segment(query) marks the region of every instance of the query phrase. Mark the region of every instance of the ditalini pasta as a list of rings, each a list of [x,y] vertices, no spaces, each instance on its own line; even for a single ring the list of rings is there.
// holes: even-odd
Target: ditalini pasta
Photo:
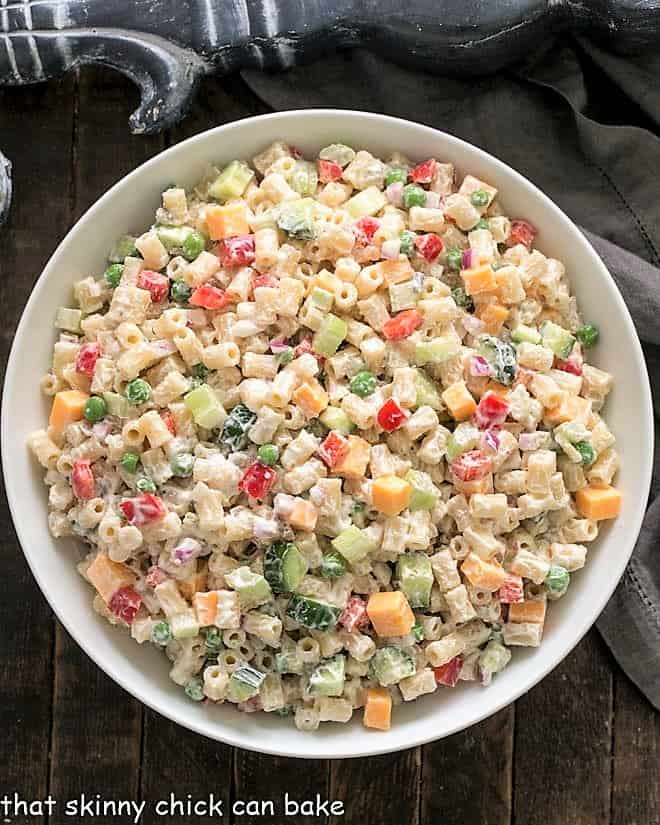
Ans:
[[[469,174],[459,180],[452,165],[433,158],[414,164],[397,152],[385,161],[342,144],[328,145],[311,161],[280,140],[247,163],[240,160],[210,171],[193,191],[169,188],[147,232],[117,241],[103,277],[86,277],[73,285],[76,307],[58,308],[52,366],[40,385],[53,402],[48,426],[30,436],[29,446],[46,473],[51,533],[81,538],[89,550],[78,570],[95,590],[94,609],[141,643],[160,646],[171,663],[171,677],[193,701],[231,702],[240,710],[291,716],[300,730],[315,730],[321,722],[347,722],[358,707],[368,728],[388,729],[393,705],[472,679],[487,685],[511,660],[511,647],[540,645],[547,605],[565,594],[572,573],[582,567],[601,520],[617,516],[622,498],[612,483],[619,464],[613,436],[600,414],[613,376],[584,362],[584,351],[598,342],[598,329],[582,322],[562,264],[533,248],[536,230],[528,221],[504,216],[494,186]]]

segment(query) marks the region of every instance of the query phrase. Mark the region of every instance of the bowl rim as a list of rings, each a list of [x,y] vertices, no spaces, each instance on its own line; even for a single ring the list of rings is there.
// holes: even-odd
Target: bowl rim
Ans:
[[[2,449],[2,468],[11,517],[23,554],[38,585],[54,614],[85,654],[110,678],[146,706],[170,720],[196,733],[231,746],[271,755],[305,759],[333,759],[383,755],[422,745],[467,729],[510,705],[539,682],[564,660],[594,624],[616,588],[632,555],[642,524],[652,477],[654,433],[652,400],[648,373],[640,342],[628,309],[613,278],[589,241],[572,220],[535,184],[504,162],[477,146],[442,130],[407,119],[365,111],[333,108],[311,108],[280,111],[241,119],[205,130],[163,150],[122,177],[91,205],[71,227],[52,253],[35,283],[21,314],[8,359],[3,386],[0,437],[4,446],[11,438],[7,425],[10,396],[8,390],[17,380],[20,367],[19,343],[24,335],[29,312],[39,299],[52,267],[74,231],[94,214],[105,209],[116,193],[127,187],[148,168],[155,167],[167,157],[208,139],[211,134],[220,135],[270,122],[282,122],[282,134],[286,134],[286,123],[291,120],[322,116],[399,125],[416,130],[431,138],[439,136],[460,151],[465,147],[480,154],[485,161],[527,188],[545,209],[560,217],[591,257],[594,267],[599,268],[610,282],[617,309],[628,330],[633,356],[644,378],[640,393],[642,419],[638,424],[646,430],[650,446],[644,466],[639,468],[640,488],[635,511],[628,530],[627,551],[621,555],[609,588],[604,589],[582,614],[575,617],[576,632],[568,636],[556,655],[537,665],[530,676],[522,680],[513,692],[495,706],[475,715],[468,724],[460,722],[447,728],[439,735],[431,729],[428,735],[413,736],[397,746],[379,745],[376,736],[359,750],[337,756],[323,749],[323,738],[310,736],[309,748],[283,749],[271,744],[268,736],[262,742],[246,741],[248,735],[220,726],[211,730],[201,715],[198,720],[182,720],[176,712],[171,712],[165,702],[159,701],[114,673],[112,659],[99,654],[81,641],[77,629],[54,605],[56,601],[51,595],[53,583],[44,581],[34,556],[25,550],[22,527],[18,518],[18,497],[11,483],[12,470],[7,464],[6,450]]]

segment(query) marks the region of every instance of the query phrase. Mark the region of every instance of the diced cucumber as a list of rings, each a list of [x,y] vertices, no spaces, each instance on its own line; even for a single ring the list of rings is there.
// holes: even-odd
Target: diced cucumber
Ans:
[[[322,660],[314,669],[311,673],[309,679],[309,692],[314,695],[336,697],[341,696],[344,688],[345,676],[345,657],[339,654],[330,658]]]
[[[254,572],[247,566],[243,566],[225,574],[224,578],[228,585],[235,590],[238,594],[241,607],[245,609],[258,606],[268,601],[272,598],[272,593],[271,588],[264,576]]]
[[[324,555],[321,566],[321,575],[323,578],[332,579],[341,577],[347,570],[346,562],[341,554],[333,551]]]
[[[477,665],[482,682],[486,684],[490,683],[493,675],[499,672],[507,665],[510,660],[512,655],[509,649],[497,641],[489,641],[479,656],[477,661]]]
[[[224,422],[222,432],[219,439],[219,443],[225,447],[233,451],[238,451],[244,448],[248,443],[248,434],[250,429],[257,419],[257,415],[243,404],[239,404],[232,408],[232,409]]]
[[[241,197],[250,182],[254,176],[254,171],[250,169],[248,165],[242,161],[234,160],[228,165],[208,188],[208,195],[213,198],[223,201]]]
[[[131,415],[131,404],[125,397],[114,392],[103,392],[102,396],[106,404],[108,414],[121,418],[129,418]]]
[[[335,430],[344,435],[350,435],[357,427],[340,408],[329,406],[319,416],[319,421],[329,429]]]
[[[314,195],[318,184],[318,172],[315,164],[311,162],[302,160],[297,160],[294,168],[289,179],[290,186],[303,197]]]
[[[320,287],[315,287],[310,294],[311,302],[317,307],[325,312],[329,312],[332,306],[334,299],[334,297],[332,293]]]
[[[396,577],[399,583],[399,588],[405,595],[410,605],[413,609],[429,607],[430,597],[434,579],[431,564],[429,557],[422,553],[407,553],[398,557],[396,568]]]
[[[342,612],[340,608],[306,597],[296,594],[291,599],[287,608],[287,615],[299,624],[310,629],[325,631],[335,626]]]
[[[198,635],[200,627],[192,610],[175,614],[169,618],[170,627],[173,638],[177,639],[192,638]]]
[[[430,476],[424,472],[411,469],[407,473],[405,478],[411,486],[411,490],[408,508],[411,512],[419,510],[432,510],[438,497],[439,492],[433,483]]]
[[[356,194],[345,203],[343,207],[353,218],[358,219],[362,217],[375,215],[378,212],[387,204],[387,196],[375,186],[371,186]]]
[[[295,646],[294,646],[275,653],[275,668],[278,673],[285,674],[291,674],[302,675],[304,668],[303,663],[297,651]]]
[[[82,332],[81,326],[82,314],[82,310],[66,307],[59,307],[56,312],[55,320],[54,324],[56,328],[77,334]]]
[[[418,342],[415,349],[415,363],[420,366],[429,363],[439,364],[444,362],[455,355],[460,351],[461,342],[456,334],[449,333],[426,341]]]
[[[184,397],[184,403],[186,407],[191,413],[196,424],[207,429],[212,429],[220,426],[226,418],[226,414],[213,389],[205,383],[187,393]]]
[[[227,689],[227,694],[229,699],[237,703],[243,702],[257,695],[266,676],[266,674],[248,665],[242,665],[235,670],[229,679]]]
[[[355,525],[351,525],[340,533],[337,537],[332,540],[331,544],[350,564],[354,563],[364,558],[367,554],[375,549],[375,544],[359,529]]]
[[[158,237],[169,253],[170,251],[182,249],[185,242],[189,235],[194,231],[192,227],[188,226],[166,226],[156,226],[156,233]]]
[[[416,668],[415,661],[409,652],[396,645],[388,645],[377,649],[370,662],[371,675],[384,687],[393,685],[410,676],[414,675]]]
[[[558,358],[563,359],[567,358],[570,354],[576,339],[570,332],[552,321],[544,321],[540,328],[543,345],[553,351]]]
[[[415,408],[426,405],[431,407],[437,411],[442,409],[443,405],[440,392],[433,381],[428,377],[424,371],[417,369],[414,375],[414,381],[416,393]]]
[[[330,357],[335,354],[340,345],[346,337],[348,329],[346,322],[333,314],[329,313],[323,319],[319,329],[313,337],[312,344],[314,351],[326,357]]]
[[[540,333],[534,328],[521,323],[511,333],[512,340],[516,343],[520,343],[525,342],[533,344],[540,344],[542,339]]]
[[[135,244],[135,237],[127,234],[119,237],[108,254],[108,261],[112,263],[123,263],[126,257],[137,255],[137,250]]]
[[[264,575],[274,593],[291,592],[297,588],[307,572],[308,568],[307,562],[294,543],[279,540],[272,543],[265,553],[264,560]]]
[[[517,361],[516,352],[513,346],[507,342],[493,336],[485,335],[479,338],[478,352],[487,360],[493,370],[494,376],[497,381],[507,386],[512,384],[515,378],[517,367]]]
[[[315,201],[311,198],[303,198],[299,200],[285,201],[279,206],[277,212],[277,225],[292,238],[300,240],[313,240],[316,235],[314,224]]]
[[[388,287],[391,307],[391,312],[397,312],[415,307],[419,297],[419,293],[413,280],[396,284],[392,284]]]
[[[456,457],[463,453],[476,448],[480,442],[481,434],[478,428],[468,422],[462,422],[456,426],[454,431],[447,440],[446,453],[447,462],[452,462]]]

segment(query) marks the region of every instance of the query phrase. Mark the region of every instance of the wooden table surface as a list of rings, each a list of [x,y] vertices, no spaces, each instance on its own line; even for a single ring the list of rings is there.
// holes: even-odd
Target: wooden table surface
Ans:
[[[327,762],[275,758],[231,748],[195,735],[149,711],[112,682],[86,656],[59,625],[32,578],[15,537],[4,497],[1,512],[4,592],[0,601],[0,701],[2,724],[0,798],[7,792],[35,800],[50,794],[61,800],[99,792],[107,799],[157,800],[173,790],[179,798],[205,799],[211,791],[225,800],[225,821],[245,823],[317,822],[332,825],[609,825],[654,825],[660,822],[660,716],[626,678],[594,629],[553,673],[513,705],[467,731],[426,746],[383,757]],[[129,135],[126,119],[138,101],[134,88],[117,74],[102,70],[87,70],[58,82],[20,90],[0,90],[0,147],[14,163],[15,200],[8,225],[0,230],[0,322],[3,369],[22,308],[43,265],[72,224],[113,182],[163,148],[209,127],[266,111],[239,78],[205,80],[191,116],[172,132],[154,138]],[[277,799],[286,791],[300,799],[320,796],[344,802],[345,814],[328,818],[231,816],[228,809],[232,799]],[[52,815],[12,819],[29,823],[130,822],[131,818],[82,820],[65,816],[62,807]],[[197,817],[159,818],[148,804],[142,825],[212,821]]]

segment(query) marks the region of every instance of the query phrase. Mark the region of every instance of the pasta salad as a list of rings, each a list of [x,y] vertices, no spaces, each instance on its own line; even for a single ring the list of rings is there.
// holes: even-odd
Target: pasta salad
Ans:
[[[393,706],[476,679],[486,686],[511,661],[511,647],[540,645],[547,606],[565,593],[602,521],[618,515],[622,497],[612,483],[619,464],[613,436],[600,414],[614,379],[585,361],[585,351],[598,342],[599,330],[581,319],[561,262],[534,249],[536,230],[529,221],[506,217],[494,186],[433,157],[416,164],[398,152],[384,160],[342,144],[329,144],[311,161],[281,140],[251,159],[211,169],[191,192],[175,186],[165,190],[150,230],[117,240],[102,277],[84,277],[73,285],[74,306],[58,308],[52,366],[40,385],[53,400],[48,426],[30,435],[29,446],[46,472],[51,533],[81,538],[88,552],[77,568],[95,590],[94,609],[141,644],[160,646],[171,664],[170,675],[192,701],[233,703],[238,710],[290,716],[301,730],[316,730],[322,721],[347,722],[358,708],[367,727],[388,730]]]

